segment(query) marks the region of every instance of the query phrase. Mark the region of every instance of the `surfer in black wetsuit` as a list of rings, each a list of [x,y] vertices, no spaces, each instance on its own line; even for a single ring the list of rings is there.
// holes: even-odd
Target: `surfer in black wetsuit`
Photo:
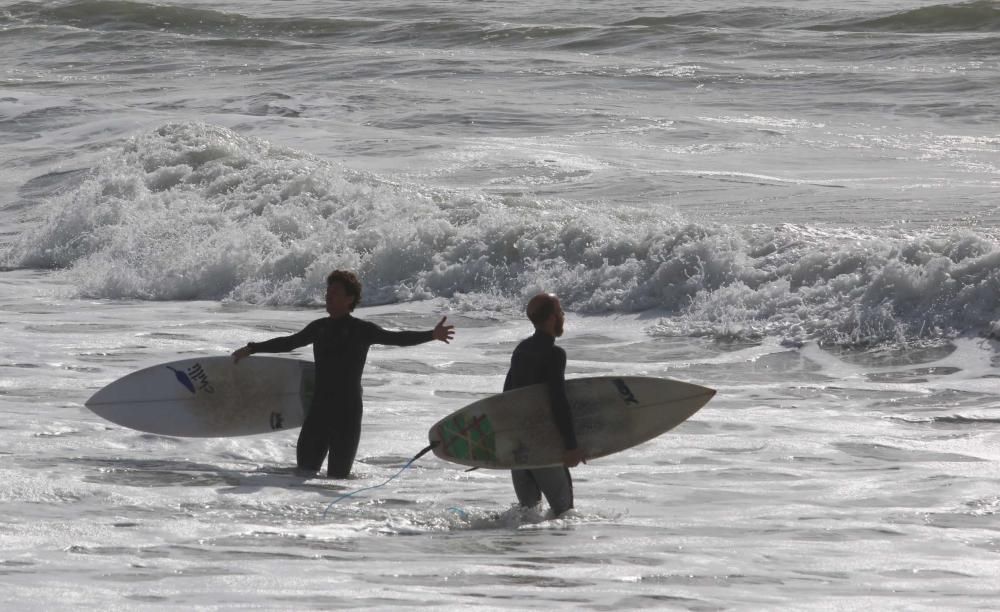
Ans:
[[[535,334],[519,343],[512,354],[510,366],[504,385],[504,391],[539,383],[548,384],[552,415],[564,445],[563,465],[533,469],[516,469],[511,472],[516,495],[521,506],[530,507],[537,505],[543,493],[551,508],[554,516],[558,516],[573,507],[573,491],[569,468],[585,461],[584,449],[578,448],[565,387],[566,352],[555,344],[555,339],[562,335],[565,317],[558,298],[552,294],[537,294],[527,304],[527,315],[535,327]]]
[[[328,453],[328,476],[335,478],[345,478],[349,475],[359,442],[363,409],[361,379],[369,348],[372,344],[411,346],[435,340],[447,343],[454,337],[454,326],[445,325],[446,316],[430,331],[388,331],[371,322],[355,318],[350,314],[361,300],[361,284],[353,273],[337,270],[327,277],[326,310],[330,317],[314,320],[297,333],[260,342],[251,342],[232,353],[235,362],[254,353],[286,352],[312,343],[316,370],[314,395],[297,441],[297,466],[303,473],[319,472]]]

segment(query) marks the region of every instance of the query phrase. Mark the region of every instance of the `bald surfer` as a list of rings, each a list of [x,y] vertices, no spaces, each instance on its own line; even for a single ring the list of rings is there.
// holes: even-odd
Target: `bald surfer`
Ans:
[[[454,326],[447,324],[444,316],[433,329],[428,331],[388,331],[371,322],[355,318],[351,314],[361,299],[362,284],[352,272],[335,270],[328,276],[325,303],[328,317],[314,320],[297,333],[260,342],[251,342],[231,354],[236,362],[252,354],[287,352],[312,343],[316,370],[314,395],[300,432],[296,446],[297,466],[301,474],[313,474],[318,472],[327,456],[328,477],[345,478],[349,475],[359,444],[363,409],[361,379],[370,345],[377,344],[399,346],[412,346],[435,340],[449,343],[454,334]]]
[[[584,450],[578,447],[565,386],[566,352],[554,343],[563,333],[565,316],[558,297],[550,293],[540,293],[529,300],[525,313],[536,329],[534,334],[518,344],[512,355],[503,390],[506,391],[544,382],[548,387],[552,416],[564,445],[563,465],[532,469],[516,469],[511,471],[513,484],[519,504],[523,507],[535,507],[544,495],[555,517],[574,507],[572,481],[569,469],[585,461]]]

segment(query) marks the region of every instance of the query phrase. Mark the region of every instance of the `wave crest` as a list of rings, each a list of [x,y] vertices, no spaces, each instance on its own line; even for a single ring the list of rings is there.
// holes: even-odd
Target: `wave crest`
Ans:
[[[70,192],[47,200],[48,218],[23,235],[2,256],[6,265],[66,269],[86,298],[172,300],[231,300],[285,306],[319,306],[326,274],[337,267],[358,270],[365,284],[366,304],[438,298],[449,299],[453,308],[520,308],[525,297],[542,290],[558,292],[569,309],[584,313],[660,311],[671,316],[658,326],[661,333],[700,334],[719,338],[777,336],[791,342],[814,338],[837,343],[895,342],[986,332],[996,327],[1000,294],[1000,250],[994,238],[968,230],[941,235],[787,225],[738,227],[692,223],[651,210],[588,205],[554,200],[502,199],[389,181],[216,126],[184,122],[135,136]]]
[[[1000,7],[993,0],[977,0],[968,3],[934,5],[874,18],[862,18],[816,26],[810,29],[822,31],[874,31],[924,34],[966,32],[1000,32]]]

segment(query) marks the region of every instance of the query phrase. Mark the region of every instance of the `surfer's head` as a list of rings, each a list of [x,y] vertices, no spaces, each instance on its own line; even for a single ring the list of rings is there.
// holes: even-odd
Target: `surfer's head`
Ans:
[[[332,316],[338,316],[353,311],[361,299],[362,289],[361,283],[352,272],[340,270],[335,270],[327,276],[326,307],[328,313]]]
[[[528,318],[534,325],[537,330],[543,331],[555,337],[562,336],[565,317],[558,297],[550,293],[539,293],[529,300],[526,310]]]

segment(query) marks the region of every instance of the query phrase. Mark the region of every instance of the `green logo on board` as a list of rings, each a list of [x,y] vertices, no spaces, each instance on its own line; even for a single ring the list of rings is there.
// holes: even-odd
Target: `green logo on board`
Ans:
[[[441,438],[446,451],[457,459],[468,459],[484,461],[496,460],[495,436],[489,419],[484,414],[468,419],[463,415],[457,415],[441,424]]]

